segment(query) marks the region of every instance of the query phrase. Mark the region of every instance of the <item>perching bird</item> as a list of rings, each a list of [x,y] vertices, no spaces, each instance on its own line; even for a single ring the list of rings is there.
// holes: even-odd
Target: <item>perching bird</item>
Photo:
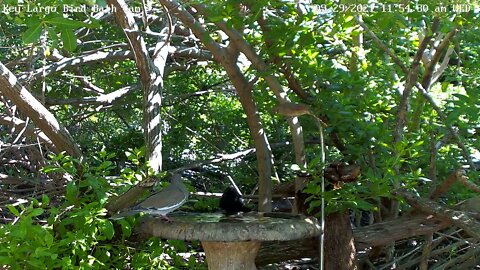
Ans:
[[[252,210],[251,209],[245,206],[244,203],[242,196],[234,187],[230,186],[225,189],[225,190],[221,197],[219,205],[221,209],[222,209],[228,214],[234,214],[240,212],[249,212]]]
[[[183,182],[180,174],[174,174],[171,180],[171,184],[167,187],[163,189],[158,192],[151,195],[141,202],[134,206],[111,217],[111,218],[115,220],[141,212],[149,214],[161,216],[166,217],[166,213],[167,214],[177,209],[181,206],[187,201],[189,193]]]

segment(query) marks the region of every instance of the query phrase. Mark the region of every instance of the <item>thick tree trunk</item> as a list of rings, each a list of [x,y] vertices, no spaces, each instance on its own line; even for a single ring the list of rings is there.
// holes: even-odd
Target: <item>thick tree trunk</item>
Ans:
[[[259,192],[258,211],[263,212],[270,212],[272,209],[272,183],[271,179],[272,167],[272,154],[270,146],[260,119],[256,105],[253,99],[252,90],[248,82],[236,65],[225,65],[224,63],[225,68],[235,87],[239,96],[240,101],[247,116],[247,122],[255,144],[257,160],[257,167],[259,175]]]
[[[348,211],[344,213],[335,213],[327,215],[325,221],[325,241],[324,256],[325,260],[324,263],[325,269],[332,269],[352,270],[357,269],[355,244]]]
[[[144,120],[143,124],[145,143],[145,155],[154,173],[159,173],[162,169],[162,144],[161,129],[162,125],[160,112],[162,104],[163,77],[169,46],[169,40],[165,39],[158,42],[152,57],[150,57],[147,46],[136,23],[132,12],[130,11],[126,2],[122,0],[107,0],[108,5],[113,7],[115,18],[124,31],[134,54],[135,62],[138,68],[143,88],[143,113]],[[123,194],[107,206],[109,211],[114,212],[133,205],[140,196],[156,182],[155,178],[148,176],[144,181]],[[169,36],[165,33],[165,37]]]
[[[154,58],[150,58],[147,46],[134,19],[133,14],[129,9],[127,3],[122,0],[107,0],[107,4],[114,7],[114,15],[119,25],[123,28],[133,52],[135,61],[138,68],[143,88],[144,114],[144,124],[143,124],[145,140],[145,155],[154,173],[159,173],[162,169],[162,156],[161,152],[162,148],[161,127],[162,125],[160,111],[162,103],[163,76],[169,48],[169,40],[165,39],[159,41],[153,54]],[[164,33],[167,38],[167,33]]]

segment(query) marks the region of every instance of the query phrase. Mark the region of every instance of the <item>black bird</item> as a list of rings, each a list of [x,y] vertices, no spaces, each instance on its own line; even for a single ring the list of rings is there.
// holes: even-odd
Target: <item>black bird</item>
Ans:
[[[251,210],[250,208],[245,206],[242,196],[234,187],[230,186],[225,189],[225,190],[222,195],[219,205],[221,209],[223,209],[226,213],[227,214],[235,214],[239,212],[250,212]]]

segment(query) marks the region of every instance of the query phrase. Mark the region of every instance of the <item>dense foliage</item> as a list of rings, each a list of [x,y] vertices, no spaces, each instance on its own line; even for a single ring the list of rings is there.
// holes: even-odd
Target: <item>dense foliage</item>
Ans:
[[[380,212],[382,199],[399,199],[392,195],[392,189],[402,187],[425,197],[454,170],[466,168],[469,179],[478,186],[478,172],[470,166],[480,158],[478,134],[480,121],[479,8],[475,3],[465,3],[472,9],[458,12],[453,4],[418,0],[406,6],[392,2],[371,1],[363,6],[345,1],[308,1],[304,3],[281,1],[193,1],[185,3],[214,40],[225,47],[234,42],[220,27],[236,29],[270,69],[266,71],[259,70],[241,53],[237,66],[252,86],[253,100],[273,154],[273,179],[278,183],[292,181],[297,174],[295,154],[291,144],[291,132],[283,117],[273,114],[271,109],[278,101],[267,79],[270,74],[278,80],[292,102],[308,104],[314,113],[326,123],[327,162],[340,161],[361,166],[362,173],[359,181],[322,193],[321,184],[324,164],[320,162],[319,130],[313,117],[300,116],[305,138],[307,169],[313,178],[304,191],[310,195],[310,208],[319,208],[322,195],[327,202],[327,213],[351,210]],[[19,117],[25,127],[30,123],[16,109],[14,102],[4,97],[0,98],[0,175],[29,180],[19,183],[0,180],[3,223],[0,227],[0,265],[10,265],[12,269],[78,268],[87,269],[124,268],[127,262],[131,269],[184,267],[197,269],[204,267],[192,257],[186,260],[177,254],[196,248],[196,243],[189,245],[177,241],[167,242],[151,239],[140,243],[129,240],[136,222],[134,217],[114,223],[107,218],[107,203],[147,177],[148,169],[143,152],[143,100],[138,68],[132,56],[121,56],[130,49],[124,33],[109,15],[99,16],[81,9],[106,8],[105,1],[62,1],[52,0],[30,1],[3,0],[0,21],[0,59],[71,134],[85,157],[80,161],[63,154],[53,155],[33,137],[6,123],[9,116]],[[161,122],[164,172],[186,167],[191,191],[221,192],[228,184],[227,176],[233,177],[243,191],[255,191],[258,177],[257,160],[252,152],[230,160],[210,162],[216,158],[241,152],[255,147],[245,111],[231,78],[222,65],[188,29],[188,35],[170,33],[172,46],[180,50],[189,47],[203,50],[201,56],[171,55],[168,60],[162,93]],[[131,1],[130,5],[147,43],[155,45],[157,37],[146,30],[162,30],[166,9],[157,2],[148,3],[150,16],[158,16],[149,28],[142,23],[142,1]],[[456,184],[441,200],[449,206],[473,196],[475,192]],[[200,211],[215,211],[215,200],[194,198],[185,207]],[[90,61],[87,57],[99,52],[119,54]],[[129,90],[117,100],[104,97],[124,88]],[[412,77],[426,92],[407,86]],[[76,58],[86,63],[66,62],[67,69],[60,66],[61,61]],[[431,39],[418,57],[419,47],[428,35]],[[411,93],[403,107],[402,100],[410,89]],[[402,203],[400,211],[409,207]],[[415,62],[419,67],[413,73]],[[36,8],[41,12],[27,11]]]

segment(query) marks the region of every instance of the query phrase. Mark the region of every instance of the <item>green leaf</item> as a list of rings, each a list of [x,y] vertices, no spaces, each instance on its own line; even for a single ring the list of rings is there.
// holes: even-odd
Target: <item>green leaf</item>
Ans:
[[[354,202],[358,209],[365,210],[369,210],[373,209],[373,205],[370,203],[364,200],[359,199]]]
[[[102,171],[107,170],[113,167],[113,162],[109,161],[105,161],[101,163],[96,169],[98,171]]]
[[[44,213],[44,210],[40,208],[37,208],[33,209],[29,215],[30,216],[35,217],[33,216],[38,216]]]
[[[114,234],[114,228],[112,222],[108,220],[104,220],[106,221],[103,224],[103,231],[105,234],[105,235],[109,240],[113,238]]]
[[[48,165],[42,168],[42,172],[49,173],[60,172],[64,172],[64,169],[60,167],[51,165]]]
[[[16,227],[17,228],[12,231],[12,236],[19,239],[24,239],[27,234],[27,226],[30,227],[31,225],[32,224],[23,223]]]
[[[0,256],[0,264],[2,265],[6,265],[6,266],[14,264],[13,263],[13,258],[6,256]]]
[[[34,267],[29,267],[30,269],[32,268],[36,269],[40,269],[45,268],[45,266],[42,261],[42,260],[30,258],[27,262],[28,264],[29,265]]]
[[[47,195],[43,194],[42,197],[42,205],[47,206],[48,206],[48,205],[50,201],[49,197]]]
[[[68,18],[64,18],[63,16],[59,16],[46,20],[45,22],[53,25],[61,29],[61,30],[68,29],[72,29],[89,26],[89,24],[80,21],[76,21]]]
[[[124,239],[125,238],[129,237],[132,233],[132,227],[130,223],[126,220],[125,219],[121,219],[117,221],[121,226],[123,235]]]
[[[55,48],[56,47],[58,46],[58,38],[59,40],[57,33],[54,29],[53,27],[48,26],[44,27],[46,28],[48,35],[49,41],[51,41],[51,47]]]
[[[37,247],[35,250],[34,255],[35,253],[35,257],[45,257],[49,256],[48,257],[52,255],[52,254],[47,248],[43,247]]]
[[[42,32],[43,26],[43,24],[42,23],[38,23],[40,24],[33,25],[28,28],[24,33],[22,36],[22,41],[27,44],[35,42],[40,38]]]
[[[76,49],[77,45],[77,39],[72,29],[65,28],[61,30],[61,38],[63,42],[64,48],[69,51],[73,51]]]
[[[321,200],[316,200],[311,202],[310,203],[309,208],[313,209],[318,207],[321,206]]]
[[[78,190],[77,189],[76,185],[73,183],[71,182],[67,184],[66,196],[67,200],[68,200],[72,203],[74,203],[76,200]]]
[[[10,211],[11,213],[18,217],[20,216],[20,214],[16,208],[15,206],[11,205],[7,205],[7,207]]]
[[[53,245],[54,239],[53,235],[49,233],[46,233],[44,237],[44,241],[45,241],[47,247],[51,247]]]

